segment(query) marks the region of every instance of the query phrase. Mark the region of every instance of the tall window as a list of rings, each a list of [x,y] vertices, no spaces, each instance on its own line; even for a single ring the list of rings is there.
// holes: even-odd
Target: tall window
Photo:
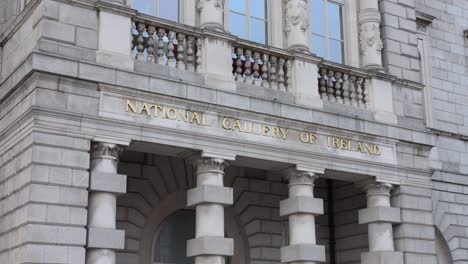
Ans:
[[[195,238],[195,215],[194,211],[188,210],[182,210],[184,211],[179,211],[167,218],[161,226],[161,228],[156,237],[154,243],[153,264],[193,264],[195,259],[186,257],[186,246],[187,240]]]
[[[337,3],[329,0],[312,0],[311,5],[311,16],[312,20],[311,24],[312,32],[312,51],[318,56],[337,63],[344,63],[344,52],[342,22],[342,4]]]
[[[230,32],[238,37],[263,44],[267,44],[267,25],[268,21],[267,10],[267,0],[230,0],[229,9],[229,22]]]
[[[156,16],[160,18],[170,20],[175,22],[179,22],[179,0],[133,0],[133,7],[140,12],[146,14]]]

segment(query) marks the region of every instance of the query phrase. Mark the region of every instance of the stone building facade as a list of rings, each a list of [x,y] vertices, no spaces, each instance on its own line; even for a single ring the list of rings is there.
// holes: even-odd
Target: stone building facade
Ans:
[[[468,0],[84,0],[0,0],[0,263],[109,264],[249,264],[302,263],[425,264],[468,263]]]

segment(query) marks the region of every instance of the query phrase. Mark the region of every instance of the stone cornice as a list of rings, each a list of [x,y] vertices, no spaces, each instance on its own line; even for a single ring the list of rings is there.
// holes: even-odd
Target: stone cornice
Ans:
[[[73,63],[85,65],[92,65],[103,70],[122,71],[126,72],[132,75],[136,78],[139,76],[143,78],[148,78],[150,75],[122,70],[82,61],[79,61],[59,56],[35,51],[25,61],[32,61],[31,72],[27,72],[27,74],[37,71],[42,72],[47,71],[47,67],[45,68],[39,63],[34,63],[41,58],[47,58],[47,60],[64,60]],[[362,135],[365,133],[374,136],[378,136],[381,138],[395,139],[405,141],[413,144],[415,143],[421,145],[432,146],[434,139],[430,137],[432,141],[416,141],[398,137],[399,132],[393,136],[380,133],[374,134],[364,131],[354,131]],[[364,127],[364,123],[370,122],[374,126],[379,125],[396,130],[403,130],[411,134],[418,133],[430,135],[425,131],[420,131],[412,129],[409,129],[393,125],[386,125],[371,121],[372,120],[359,120],[359,122],[364,122],[361,127]],[[138,90],[138,87],[131,87],[132,91],[122,88],[118,88],[118,84],[114,82],[115,83],[109,83],[108,87],[112,90],[119,89],[124,93],[136,95],[137,92],[141,96],[149,96],[146,91]],[[288,105],[288,108],[294,108],[298,111],[309,111],[312,117],[312,112],[326,113],[322,111],[310,109],[300,106],[292,105]],[[49,72],[56,75],[76,78],[79,73],[73,74],[66,72],[53,71],[55,72]],[[0,87],[2,87],[1,91],[6,93],[14,87],[6,88],[2,86],[6,84],[10,86],[12,83],[8,82],[8,77]],[[196,86],[211,89],[215,94],[218,90],[194,84],[188,84],[191,86]],[[241,95],[235,92],[223,91],[225,93],[233,93],[240,96],[245,96],[247,100],[250,96]],[[276,117],[284,123],[287,119],[280,116]],[[297,121],[300,122],[312,122],[305,120],[289,120],[293,122]],[[79,78],[85,81],[87,80],[85,76]],[[14,80],[19,80],[23,77],[15,77]],[[260,101],[265,99],[258,97]],[[20,72],[14,71],[15,75]],[[94,80],[90,79],[88,81],[94,82]],[[181,100],[188,100],[185,98],[181,98]],[[263,114],[271,115],[271,113],[265,113]],[[320,125],[316,120],[314,123]],[[1,98],[0,103],[5,99]],[[105,90],[107,88],[103,87],[101,88]],[[339,118],[345,118],[343,115]],[[417,137],[413,139],[418,139],[421,137]],[[354,132],[350,131],[348,132],[352,133]]]
[[[345,173],[351,173],[378,177],[379,181],[390,182],[397,185],[403,182],[407,185],[418,186],[430,186],[431,171],[395,165],[378,163],[341,157],[322,155],[318,153],[310,153],[295,149],[267,147],[262,144],[248,144],[249,149],[240,141],[235,141],[208,135],[201,135],[179,131],[169,128],[145,126],[138,125],[102,117],[79,114],[44,108],[32,107],[23,117],[28,118],[34,117],[33,126],[41,129],[45,132],[57,134],[65,134],[76,133],[77,137],[88,138],[92,135],[106,136],[117,128],[123,132],[120,137],[162,144],[169,140],[176,146],[202,149],[216,144],[219,151],[229,151],[245,157],[251,157],[281,162],[294,162],[298,164],[304,164],[331,169]],[[0,138],[0,149],[4,149],[6,143],[5,138]],[[16,122],[25,122],[22,117]],[[181,139],[190,139],[189,143]],[[5,136],[12,136],[6,131]],[[67,119],[66,123],[58,121]],[[264,155],[267,150],[269,155]],[[45,120],[40,122],[36,120]]]

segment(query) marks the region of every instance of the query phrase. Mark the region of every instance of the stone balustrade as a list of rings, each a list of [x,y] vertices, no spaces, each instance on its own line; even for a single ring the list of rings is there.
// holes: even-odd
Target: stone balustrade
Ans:
[[[319,65],[318,78],[318,88],[321,99],[325,101],[352,106],[360,108],[368,109],[370,104],[370,97],[369,93],[370,89],[369,84],[370,80],[370,76],[365,72],[358,69],[351,69],[348,67],[324,62]]]
[[[165,21],[153,17],[133,18],[132,41],[132,48],[134,59],[167,66],[194,72],[201,72],[202,58],[202,41],[200,37],[201,33],[197,29]]]
[[[291,86],[292,56],[285,52],[276,52],[271,49],[250,43],[246,44],[240,41],[233,46],[232,62],[232,71],[234,80],[240,82],[286,92]]]
[[[214,60],[218,60],[224,72],[230,68],[233,80],[244,84],[291,93],[297,92],[298,84],[292,81],[298,69],[293,67],[295,60],[307,59],[318,65],[318,93],[323,101],[332,102],[370,110],[370,73],[364,70],[325,61],[303,53],[297,53],[240,39],[224,34],[211,34],[203,29],[187,26],[149,16],[139,14],[138,17],[133,18],[132,39],[132,55],[135,60],[158,64],[189,71],[211,73],[202,67],[202,62],[207,60],[212,61],[210,50],[202,50],[207,43],[211,43],[211,38],[219,38],[229,42],[231,53],[231,62],[226,62],[227,57],[214,51],[213,54],[218,54]]]

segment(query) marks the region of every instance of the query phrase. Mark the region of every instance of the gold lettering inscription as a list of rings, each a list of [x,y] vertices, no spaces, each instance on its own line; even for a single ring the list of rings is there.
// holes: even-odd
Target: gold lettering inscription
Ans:
[[[155,104],[150,104],[136,101],[126,100],[126,112],[131,112],[148,116],[198,125],[207,127],[211,126],[205,113],[171,107]],[[221,122],[222,129],[243,133],[269,137],[277,139],[287,140],[290,130],[287,128],[234,118],[224,117]],[[327,136],[327,144],[328,148],[357,152],[364,154],[376,156],[380,156],[382,153],[381,145],[356,141],[349,139],[332,136]],[[315,144],[319,138],[315,133],[309,132],[301,132],[298,139],[301,143],[308,144]]]
[[[328,138],[327,136],[328,147],[336,149],[351,151],[377,156],[381,155],[381,147],[378,145],[369,143],[353,141],[349,139],[340,138],[334,137],[329,136]],[[301,134],[301,141],[305,143],[307,143],[303,141],[307,138]]]
[[[281,139],[286,140],[289,132],[289,129],[265,124],[261,124],[249,121],[242,120],[238,119],[228,118],[226,117],[222,119],[221,124],[223,129],[230,130],[243,133],[252,134]]]
[[[302,132],[300,135],[300,140],[302,143],[315,144],[316,142],[316,135],[312,133],[310,133]]]
[[[207,120],[205,113],[190,111],[185,110],[172,107],[168,107],[159,105],[144,103],[140,103],[136,101],[126,100],[126,111],[140,114],[144,114],[148,116],[152,115],[159,118],[173,120],[182,121],[186,123],[190,123],[199,125],[204,126],[210,126]]]

